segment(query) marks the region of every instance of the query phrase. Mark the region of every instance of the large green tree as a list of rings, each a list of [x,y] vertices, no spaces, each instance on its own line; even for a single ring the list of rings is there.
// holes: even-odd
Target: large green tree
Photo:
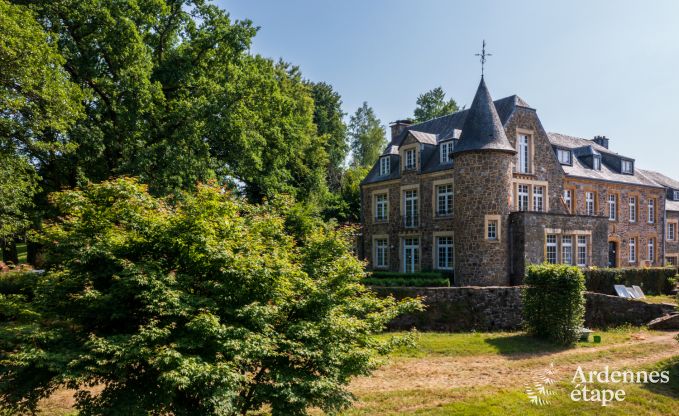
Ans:
[[[249,21],[232,21],[227,13],[207,0],[124,0],[112,2],[93,0],[60,0],[40,2],[13,0],[32,9],[46,28],[54,33],[65,61],[63,65],[72,78],[86,93],[86,118],[71,129],[65,139],[79,148],[76,153],[41,168],[41,174],[55,182],[51,189],[107,179],[111,176],[125,174],[138,175],[156,195],[192,188],[196,182],[218,177],[242,187],[255,200],[281,192],[287,192],[303,198],[324,184],[325,159],[313,125],[313,102],[310,92],[295,69],[246,53],[256,30]]]
[[[459,108],[456,102],[453,98],[446,100],[445,93],[441,87],[437,87],[429,91],[418,96],[416,109],[414,111],[414,117],[416,122],[422,122],[456,112]]]
[[[387,144],[386,133],[384,128],[372,109],[365,101],[351,117],[348,132],[350,140],[352,153],[352,166],[372,167]]]
[[[374,336],[397,314],[419,308],[415,301],[396,302],[393,298],[379,298],[361,284],[363,265],[351,252],[350,231],[317,224],[295,240],[286,229],[288,202],[251,206],[220,187],[201,186],[193,193],[174,198],[155,198],[133,179],[120,179],[54,195],[53,200],[61,213],[60,220],[44,228],[43,239],[49,242],[47,273],[36,280],[33,273],[24,289],[0,295],[0,348],[4,351],[0,366],[0,400],[3,408],[14,412],[34,410],[39,399],[64,386],[78,390],[76,406],[81,414],[136,415],[159,414],[188,415],[237,415],[266,406],[275,415],[304,415],[311,406],[331,412],[347,407],[352,397],[345,388],[353,376],[368,374],[376,365],[376,354],[386,352],[394,343]],[[101,387],[97,395],[88,391],[93,386]]]

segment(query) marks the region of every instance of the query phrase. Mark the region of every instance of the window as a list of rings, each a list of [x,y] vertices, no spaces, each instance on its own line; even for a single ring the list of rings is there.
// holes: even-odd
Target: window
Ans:
[[[388,220],[388,198],[387,194],[377,194],[375,198],[376,198],[375,207],[375,221],[380,222]]]
[[[518,153],[519,163],[519,173],[530,173],[530,167],[529,163],[530,151],[529,147],[530,143],[530,138],[526,135],[519,135],[518,139],[519,147]]]
[[[636,253],[636,238],[630,238],[629,243],[629,262],[631,263],[635,263],[637,258]]]
[[[487,238],[488,240],[492,240],[494,241],[498,239],[498,220],[492,219],[487,221]]]
[[[656,261],[655,260],[655,238],[650,238],[648,241],[648,260],[652,262]]]
[[[417,155],[416,149],[409,149],[405,151],[405,169],[408,170],[415,170],[416,168],[416,153]]]
[[[417,227],[418,225],[419,214],[418,199],[418,194],[417,190],[409,190],[404,192],[405,202],[404,200],[405,212],[405,227]]]
[[[535,186],[533,189],[533,207],[534,211],[543,212],[544,210],[544,187],[540,186]]]
[[[586,215],[592,216],[595,215],[595,193],[593,192],[586,192]]]
[[[617,196],[614,194],[609,194],[608,207],[609,205],[609,220],[614,221],[617,219]]]
[[[518,211],[525,211],[529,210],[529,185],[518,184]]]
[[[380,157],[380,164],[379,168],[380,176],[385,176],[390,174],[390,156]]]
[[[375,239],[375,267],[380,268],[384,268],[388,267],[388,239]]]
[[[676,239],[676,235],[677,223],[668,223],[667,240],[670,241],[675,241]]]
[[[668,265],[677,266],[677,257],[675,256],[669,256],[667,257],[666,258],[666,262]]]
[[[629,221],[632,222],[636,222],[637,213],[636,208],[636,197],[630,197],[629,200]]]
[[[672,199],[676,200],[679,200],[679,191],[675,190],[673,193],[674,198]]]
[[[621,169],[622,173],[629,174],[633,174],[633,165],[632,161],[626,160],[622,160],[621,163]]]
[[[563,236],[562,239],[562,263],[567,264],[572,264],[572,236]]]
[[[419,263],[419,238],[406,238],[404,240],[403,251],[404,249],[403,256],[404,264],[403,271],[406,273],[413,273],[417,270]]]
[[[601,170],[601,160],[600,156],[593,156],[593,169],[597,170]]]
[[[565,189],[563,194],[564,200],[565,203],[570,213],[573,213],[573,204],[572,197],[573,193],[572,190]]]
[[[437,186],[437,209],[436,214],[440,216],[444,216],[452,214],[453,206],[453,185],[451,184]]]
[[[572,165],[572,154],[570,150],[558,149],[557,148],[557,153],[558,159],[561,164],[568,165]]]
[[[648,223],[650,224],[654,224],[655,222],[655,200],[651,198],[648,202]]]
[[[547,262],[552,264],[556,264],[558,260],[557,257],[557,235],[547,235],[546,240],[547,238],[546,245],[546,256]]]
[[[577,266],[587,266],[587,236],[577,236]]]
[[[453,238],[449,236],[440,236],[436,237],[437,253],[437,268],[445,270],[453,270]]]
[[[440,144],[440,164],[444,164],[452,162],[453,141],[448,141]]]

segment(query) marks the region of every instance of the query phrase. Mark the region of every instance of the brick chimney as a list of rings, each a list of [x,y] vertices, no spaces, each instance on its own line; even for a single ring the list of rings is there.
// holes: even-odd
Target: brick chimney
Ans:
[[[402,120],[398,120],[394,122],[390,123],[391,133],[391,142],[394,143],[395,139],[409,126],[413,124],[413,121],[409,119]]]
[[[593,140],[595,143],[607,149],[609,148],[609,139],[605,136],[595,136]]]

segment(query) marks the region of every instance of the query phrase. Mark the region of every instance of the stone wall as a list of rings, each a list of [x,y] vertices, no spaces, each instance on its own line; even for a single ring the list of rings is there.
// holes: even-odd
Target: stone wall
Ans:
[[[679,212],[675,211],[666,211],[667,223],[672,222],[677,225],[675,225],[675,237],[673,241],[667,240],[667,228],[664,235],[666,239],[665,246],[665,255],[668,261],[674,261],[674,265],[679,265]]]
[[[399,317],[389,324],[389,330],[408,330],[415,328],[421,331],[434,331],[449,332],[518,330],[523,327],[521,287],[453,287],[449,288],[372,288],[376,293],[382,296],[392,295],[397,299],[418,297],[423,297],[427,310]],[[585,326],[592,328],[601,328],[626,324],[643,325],[658,317],[671,313],[675,310],[674,305],[653,304],[594,293],[586,293],[586,309]]]
[[[607,241],[608,233],[608,219],[601,217],[556,214],[533,212],[513,212],[510,216],[510,230],[512,249],[512,284],[522,284],[526,267],[530,264],[540,264],[545,262],[546,229],[559,230],[558,236],[571,235],[576,232],[588,232],[588,266],[607,267],[608,249]],[[573,247],[573,254],[576,254],[575,241]]]

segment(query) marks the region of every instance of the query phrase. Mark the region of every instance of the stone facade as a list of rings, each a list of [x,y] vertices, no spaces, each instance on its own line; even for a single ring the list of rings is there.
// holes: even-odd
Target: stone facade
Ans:
[[[679,265],[679,211],[666,211],[665,240],[665,254],[666,264]],[[673,231],[670,230],[671,227]]]

